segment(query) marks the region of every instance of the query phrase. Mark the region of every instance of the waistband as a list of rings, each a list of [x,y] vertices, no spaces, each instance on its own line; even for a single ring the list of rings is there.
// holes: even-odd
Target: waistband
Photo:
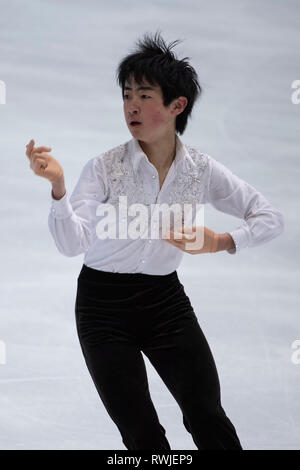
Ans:
[[[106,282],[104,281],[130,284],[141,283],[156,283],[175,280],[178,280],[178,275],[176,270],[168,274],[162,275],[157,275],[141,273],[124,273],[104,271],[88,267],[84,263],[79,275],[78,279],[84,279],[97,282]]]

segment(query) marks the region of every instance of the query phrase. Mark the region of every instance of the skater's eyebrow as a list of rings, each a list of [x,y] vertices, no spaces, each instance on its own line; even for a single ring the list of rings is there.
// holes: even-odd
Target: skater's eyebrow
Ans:
[[[148,86],[141,86],[137,88],[138,92],[140,90],[150,90],[154,91],[156,90],[152,87]],[[124,90],[132,90],[132,88],[128,86],[126,86],[125,85]]]

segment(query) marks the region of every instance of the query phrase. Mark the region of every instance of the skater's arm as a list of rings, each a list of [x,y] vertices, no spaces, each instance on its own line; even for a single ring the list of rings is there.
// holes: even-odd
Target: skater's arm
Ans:
[[[217,210],[227,213],[243,220],[242,224],[238,226],[235,230],[228,232],[234,242],[234,247],[226,248],[229,254],[234,254],[246,247],[253,247],[267,242],[280,235],[284,229],[284,219],[282,213],[276,208],[258,191],[252,186],[240,178],[221,163],[209,156],[209,173],[208,198],[207,202],[211,203]],[[223,241],[225,245],[230,244],[230,239],[223,236]]]
[[[105,173],[100,161],[96,158],[89,160],[83,169],[78,182],[70,198],[68,196],[65,186],[64,175],[62,167],[54,157],[48,153],[52,148],[44,146],[40,147],[35,147],[33,138],[26,147],[26,155],[30,162],[30,167],[36,175],[49,180],[52,186],[51,195],[51,210],[48,219],[48,225],[57,247],[60,252],[67,256],[75,256],[88,250],[92,239],[92,227],[97,205],[104,201],[106,197],[105,190]]]
[[[56,187],[54,192],[52,187],[51,196],[52,202],[48,220],[49,229],[54,239],[56,245],[59,251],[66,256],[71,257],[84,253],[88,250],[92,243],[93,233],[97,207],[106,199],[106,186],[100,174],[104,174],[104,170],[101,166],[101,162],[96,158],[91,158],[85,165],[82,171],[79,179],[70,197],[69,198],[67,190],[63,195],[65,189],[62,182]]]

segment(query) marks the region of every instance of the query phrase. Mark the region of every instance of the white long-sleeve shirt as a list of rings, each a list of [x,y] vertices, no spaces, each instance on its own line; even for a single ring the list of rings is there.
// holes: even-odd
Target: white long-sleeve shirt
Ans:
[[[100,222],[104,215],[103,209],[110,207],[115,209],[115,213],[110,212],[109,226],[124,220],[124,210],[134,204],[139,203],[150,210],[143,220],[151,224],[154,219],[151,209],[159,204],[166,203],[170,206],[176,202],[182,209],[184,203],[193,208],[193,222],[195,218],[195,206],[209,203],[218,210],[243,220],[236,229],[230,232],[236,247],[227,252],[234,254],[247,247],[254,247],[269,241],[281,234],[284,228],[284,219],[279,210],[270,204],[264,196],[253,187],[233,173],[221,163],[210,156],[183,143],[176,134],[176,155],[160,190],[159,175],[154,165],[150,162],[135,138],[89,160],[84,166],[79,179],[70,197],[67,192],[60,200],[55,200],[51,191],[51,208],[48,220],[49,228],[58,249],[62,254],[71,257],[84,253],[84,265],[99,270],[124,273],[167,274],[177,269],[185,252],[161,239],[161,221],[156,224],[160,234],[151,238],[150,227],[146,237],[119,236],[119,231],[116,238],[100,235],[105,231]],[[128,225],[134,217],[125,211]],[[117,217],[113,220],[114,213]]]

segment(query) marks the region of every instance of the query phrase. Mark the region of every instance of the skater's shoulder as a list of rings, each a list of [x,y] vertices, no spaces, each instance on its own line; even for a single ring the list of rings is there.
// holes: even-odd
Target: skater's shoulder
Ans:
[[[209,154],[204,151],[197,146],[188,144],[184,144],[184,146],[186,157],[187,162],[192,166],[197,168],[201,167],[202,170],[206,169],[209,166],[211,158]]]
[[[206,169],[209,171],[215,168],[220,169],[226,169],[225,165],[216,157],[211,155],[211,153],[206,151],[203,149],[199,149],[197,146],[185,144],[185,148],[188,154],[190,160],[195,166],[199,167],[199,165],[202,169]]]

